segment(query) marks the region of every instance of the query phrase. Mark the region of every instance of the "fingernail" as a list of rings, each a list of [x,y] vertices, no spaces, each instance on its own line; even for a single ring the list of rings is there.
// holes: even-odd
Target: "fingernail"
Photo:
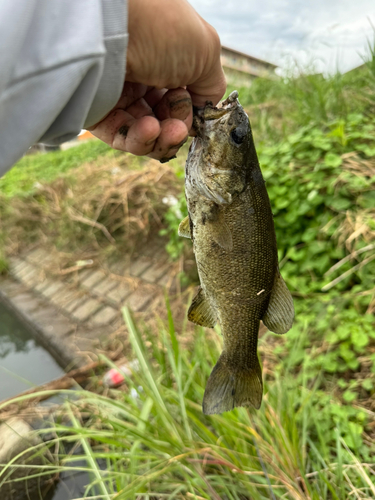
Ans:
[[[170,114],[171,118],[181,119],[182,120],[186,118],[192,108],[192,103],[191,98],[187,97],[184,98],[177,101],[171,101],[169,104],[170,110]]]
[[[148,146],[154,143],[156,139],[155,137],[154,139],[152,139],[146,142],[145,145]]]
[[[162,163],[163,164],[170,161],[171,160],[176,158],[176,155],[173,156],[169,158],[165,157],[164,157],[159,160],[161,164]]]

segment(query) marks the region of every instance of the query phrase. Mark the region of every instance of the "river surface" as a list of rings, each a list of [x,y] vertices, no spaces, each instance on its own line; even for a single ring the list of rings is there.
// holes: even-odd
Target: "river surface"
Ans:
[[[0,401],[10,397],[15,396],[21,392],[57,378],[63,375],[64,371],[46,350],[33,338],[29,329],[0,301]]]
[[[19,394],[19,393],[62,376],[64,372],[54,359],[32,336],[31,332],[25,324],[19,320],[17,316],[0,301],[0,401]],[[66,473],[62,473],[54,491],[47,495],[48,500],[70,500],[84,496],[85,486],[90,483],[90,476],[86,473],[71,471]],[[49,400],[49,402],[59,402],[58,397]],[[81,462],[81,466],[87,467],[87,463]]]

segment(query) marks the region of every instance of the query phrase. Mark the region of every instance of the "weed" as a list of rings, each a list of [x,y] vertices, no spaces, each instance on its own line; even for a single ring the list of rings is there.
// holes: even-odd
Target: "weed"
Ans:
[[[63,151],[57,151],[44,154],[36,154],[24,156],[9,172],[0,179],[0,193],[8,197],[21,196],[26,196],[35,193],[43,182],[50,182],[58,178],[84,163],[96,160],[99,157],[107,156],[112,157],[118,156],[120,152],[114,152],[109,146],[98,140],[93,140]]]
[[[373,456],[363,443],[361,435],[368,422],[365,413],[341,404],[337,398],[322,391],[304,375],[298,380],[290,373],[287,358],[265,381],[265,397],[259,412],[241,407],[223,415],[204,416],[200,404],[208,374],[219,356],[220,342],[206,339],[203,328],[197,328],[190,350],[183,348],[180,339],[184,332],[176,332],[171,314],[168,326],[160,324],[160,342],[156,342],[152,334],[139,330],[126,309],[124,313],[134,354],[140,368],[128,377],[126,391],[113,390],[107,397],[82,391],[75,401],[66,403],[63,411],[72,421],[72,425],[58,423],[52,428],[57,437],[50,444],[63,450],[64,443],[83,445],[82,453],[78,455],[60,453],[60,471],[79,467],[81,459],[86,463],[81,468],[92,473],[92,481],[86,490],[86,498],[94,498],[98,493],[101,498],[132,499],[195,498],[233,500],[259,500],[273,498],[346,500],[354,489],[360,498],[373,498],[375,494]],[[300,348],[296,335],[289,355]],[[104,459],[107,463],[104,471],[97,464]],[[269,335],[261,341],[261,347],[269,342]]]

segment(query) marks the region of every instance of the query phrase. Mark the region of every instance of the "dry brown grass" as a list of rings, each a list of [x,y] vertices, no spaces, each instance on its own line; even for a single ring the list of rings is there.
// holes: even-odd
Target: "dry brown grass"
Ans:
[[[163,216],[168,207],[161,200],[168,194],[178,194],[181,190],[181,185],[176,177],[174,168],[168,164],[163,165],[151,159],[141,169],[133,170],[129,156],[124,156],[119,159],[105,158],[100,166],[97,162],[85,164],[70,173],[69,177],[62,177],[49,184],[41,185],[33,196],[0,200],[1,212],[0,226],[6,236],[5,246],[7,255],[14,255],[22,252],[37,243],[55,251],[55,258],[59,259],[61,268],[73,266],[78,259],[106,259],[113,254],[130,254],[159,232],[163,225]]]
[[[353,252],[357,243],[362,242],[368,245],[375,241],[375,229],[373,226],[373,221],[375,218],[375,207],[365,209],[359,209],[355,211],[347,211],[345,217],[341,223],[338,232],[338,242],[340,246],[345,246],[348,251]],[[347,172],[360,178],[370,180],[375,174],[375,158],[365,159],[361,158],[355,151],[342,155],[343,165],[341,166],[343,173]],[[339,177],[337,180],[338,183],[343,181]],[[367,190],[371,189],[370,182]],[[365,192],[366,188],[362,190]]]
[[[375,158],[365,159],[361,158],[356,152],[351,152],[342,155],[343,164],[342,165],[342,169],[360,177],[365,177],[370,178],[375,175]]]
[[[339,233],[338,242],[340,246],[345,246],[348,251],[353,252],[356,244],[362,241],[367,245],[368,245],[375,241],[375,230],[373,227],[373,222],[375,219],[375,208],[373,209],[367,209],[359,210],[355,212],[351,211],[347,211],[345,217],[341,223],[338,232]]]

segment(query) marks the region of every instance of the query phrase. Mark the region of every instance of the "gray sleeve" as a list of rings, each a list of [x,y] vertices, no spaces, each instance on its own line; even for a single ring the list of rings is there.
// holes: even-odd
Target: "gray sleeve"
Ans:
[[[97,123],[116,103],[120,96],[124,82],[127,39],[127,17],[126,0],[0,0],[0,175],[12,166],[33,143],[40,142],[58,144],[77,135],[81,129]]]

